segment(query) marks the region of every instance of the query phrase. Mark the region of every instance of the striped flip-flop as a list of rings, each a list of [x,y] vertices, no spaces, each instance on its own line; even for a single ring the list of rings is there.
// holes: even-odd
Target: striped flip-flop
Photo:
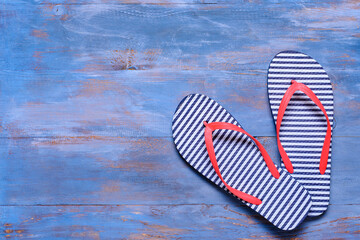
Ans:
[[[240,199],[244,203],[257,212],[278,228],[284,230],[291,230],[298,226],[307,215],[311,206],[311,199],[306,189],[287,172],[273,163],[263,146],[254,138],[243,130],[238,122],[220,105],[209,97],[199,94],[193,94],[187,96],[181,101],[174,114],[172,128],[175,145],[182,157],[195,169],[211,181]]]
[[[330,195],[331,151],[331,138],[333,122],[333,92],[331,83],[329,78],[325,71],[317,61],[305,54],[294,51],[284,51],[277,54],[271,61],[268,72],[268,95],[272,112],[276,127],[278,147],[282,159],[281,166],[286,168],[310,193],[312,201],[312,206],[308,216],[317,216],[322,214],[327,208],[329,203]]]

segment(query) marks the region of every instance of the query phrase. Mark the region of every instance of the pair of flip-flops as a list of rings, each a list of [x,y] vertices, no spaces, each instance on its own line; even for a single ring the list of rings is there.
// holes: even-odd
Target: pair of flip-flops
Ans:
[[[181,101],[174,114],[172,128],[175,145],[181,155],[190,165],[207,178],[239,199],[278,228],[284,230],[291,230],[295,228],[308,216],[318,216],[326,210],[329,203],[330,189],[331,154],[331,138],[333,122],[333,94],[332,87],[329,77],[319,63],[307,55],[293,51],[284,51],[276,55],[271,62],[268,71],[268,96],[276,127],[277,143],[282,160],[281,167],[275,165],[261,143],[244,130],[234,117],[213,99],[201,94],[192,94],[187,96]]]

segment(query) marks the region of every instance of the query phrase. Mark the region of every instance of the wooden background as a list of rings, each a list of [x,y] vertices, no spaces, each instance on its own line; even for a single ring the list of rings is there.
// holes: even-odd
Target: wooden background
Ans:
[[[317,1],[273,0],[269,1],[163,0],[97,0],[81,1],[1,0],[0,7],[0,230],[1,237],[7,239],[266,239],[360,239],[360,149],[359,145],[360,129],[360,1]],[[331,189],[331,205],[323,216],[304,222],[296,231],[280,232],[253,212],[200,176],[185,163],[177,153],[171,137],[171,120],[178,102],[188,93],[203,93],[217,100],[235,116],[248,132],[259,138],[266,146],[275,162],[279,162],[275,139],[274,126],[267,100],[266,75],[269,62],[276,53],[283,50],[297,50],[307,53],[319,61],[328,72],[334,87],[336,124],[333,141],[333,167]]]

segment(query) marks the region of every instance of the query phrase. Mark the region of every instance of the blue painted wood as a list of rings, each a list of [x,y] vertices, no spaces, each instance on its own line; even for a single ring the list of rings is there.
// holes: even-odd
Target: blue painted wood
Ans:
[[[176,5],[166,6],[101,5],[69,5],[27,4],[4,4],[3,32],[4,58],[0,61],[2,84],[3,129],[2,135],[13,135],[20,131],[23,136],[45,136],[52,135],[75,136],[79,135],[136,136],[168,136],[171,116],[179,100],[188,93],[199,92],[207,94],[224,104],[237,116],[247,115],[241,122],[255,136],[275,136],[267,105],[266,90],[266,72],[269,62],[275,53],[284,49],[293,49],[305,52],[317,59],[327,70],[334,83],[337,127],[334,134],[338,136],[359,136],[359,74],[355,67],[359,61],[356,7],[353,3],[341,3],[335,6],[342,11],[335,14],[331,5],[325,4],[319,9],[307,3],[302,6],[290,2],[288,8],[294,12],[291,16],[279,4],[269,3],[268,7],[250,3],[240,6],[225,5],[223,9],[210,5],[197,5],[186,8]],[[55,114],[50,109],[63,109]],[[327,23],[335,28],[323,27]],[[35,124],[21,120],[26,119]],[[140,71],[124,71],[134,69]]]
[[[127,238],[131,239],[186,238],[222,239],[245,238],[255,239],[288,238],[318,239],[331,237],[336,238],[356,239],[359,233],[360,199],[359,182],[358,139],[360,135],[359,34],[359,3],[355,1],[287,1],[247,2],[206,0],[130,1],[23,1],[16,0],[0,2],[0,225],[2,237],[32,239],[80,238],[93,239]],[[170,127],[172,115],[178,103],[186,94],[197,92],[209,95],[224,105],[251,134],[258,136],[276,162],[279,158],[276,147],[274,128],[267,101],[266,88],[266,73],[269,62],[276,53],[287,48],[305,52],[319,61],[330,75],[334,86],[336,127],[334,131],[333,167],[331,205],[326,214],[312,221],[306,221],[298,230],[289,233],[279,232],[249,210],[195,173],[178,155],[172,143]]]
[[[325,216],[312,220],[307,219],[297,230],[290,232],[282,232],[276,230],[262,218],[234,204],[228,205],[200,204],[198,205],[134,205],[100,206],[20,206],[2,207],[2,213],[0,220],[3,222],[0,235],[13,239],[127,239],[225,239],[229,238],[250,239],[291,239],[295,238],[308,239],[342,239],[345,235],[347,239],[357,239],[359,232],[359,211],[348,205],[331,205]]]
[[[82,69],[90,73],[92,69],[98,72],[105,69],[118,70],[134,65],[135,69],[174,69],[178,70],[201,69],[238,72],[248,69],[255,71],[259,69],[266,69],[271,58],[275,53],[284,49],[302,50],[315,58],[328,69],[353,69],[359,59],[357,26],[358,18],[357,3],[344,1],[337,4],[332,1],[325,1],[321,4],[304,2],[302,5],[291,1],[286,4],[268,3],[264,5],[253,3],[242,3],[238,5],[225,5],[197,4],[189,6],[179,5],[162,6],[150,5],[68,4],[31,4],[24,2],[18,4],[10,3],[4,5],[4,14],[2,31],[6,46],[6,61],[0,66],[5,69],[22,70],[60,70],[74,71]],[[122,52],[127,49],[135,50],[135,57],[130,63],[129,54]],[[126,62],[111,62],[115,49],[121,52],[115,57]],[[151,49],[154,53],[152,58],[148,56]]]
[[[307,218],[298,229],[294,231],[286,232],[277,230],[262,218],[235,204],[226,205],[208,204],[182,204],[180,205],[141,205],[65,206],[18,206],[2,207],[2,213],[0,219],[3,223],[0,229],[4,231],[0,235],[10,238],[27,239],[67,239],[71,238],[80,239],[175,239],[227,239],[231,238],[248,239],[292,239],[296,238],[307,239],[358,239],[359,233],[359,209],[348,205],[331,205],[325,216],[311,220]]]
[[[2,96],[3,100],[2,109],[2,124],[3,130],[0,135],[14,137],[75,136],[164,137],[170,137],[172,116],[179,101],[189,93],[202,93],[212,97],[220,103],[233,114],[250,133],[256,136],[275,136],[275,129],[268,103],[266,81],[266,70],[254,75],[250,73],[241,75],[230,73],[200,71],[164,72],[159,75],[153,71],[124,71],[120,74],[106,71],[106,77],[95,76],[91,78],[82,74],[63,73],[38,74],[36,79],[32,79],[31,74],[12,71],[0,74],[2,78]],[[360,71],[351,71],[337,70],[332,72],[332,77],[334,84],[336,126],[334,130],[334,136],[356,136],[360,135],[359,87],[358,80],[360,76]]]
[[[230,204],[237,203],[235,199],[204,178],[195,171],[178,155],[171,138],[130,138],[93,136],[89,137],[27,138],[1,139],[1,148],[2,164],[0,169],[2,173],[0,185],[1,193],[1,203],[6,205],[57,204],[199,204],[203,203],[222,204]],[[359,174],[357,174],[360,164],[356,156],[360,155],[360,150],[357,146],[357,137],[334,137],[332,183],[331,181],[331,204],[360,204]],[[266,148],[274,161],[279,165],[279,157],[276,147],[276,138],[263,136],[260,140]]]

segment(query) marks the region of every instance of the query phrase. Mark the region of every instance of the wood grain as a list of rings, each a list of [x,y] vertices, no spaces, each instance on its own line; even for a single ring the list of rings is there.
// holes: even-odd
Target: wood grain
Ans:
[[[225,205],[200,204],[198,205],[116,205],[110,206],[21,206],[3,207],[3,213],[0,219],[4,222],[0,228],[3,232],[0,234],[10,239],[16,238],[27,239],[67,239],[71,238],[80,239],[214,239],[234,238],[241,239],[342,239],[345,235],[347,239],[357,239],[359,235],[360,211],[352,206],[345,205],[335,206],[331,205],[328,212],[322,217],[313,220],[307,219],[296,231],[286,232],[277,230],[262,218],[243,207],[235,204]]]
[[[230,111],[249,132],[256,136],[275,136],[275,129],[268,102],[266,82],[266,70],[253,74],[240,74],[213,72],[192,71],[174,72],[164,72],[159,75],[153,71],[125,71],[120,75],[109,72],[103,77],[89,77],[82,74],[39,74],[36,79],[32,79],[31,74],[10,72],[2,74],[4,78],[2,89],[3,102],[2,107],[2,131],[0,136],[10,137],[77,136],[159,137],[170,137],[172,116],[180,100],[189,93],[202,93],[212,97]],[[334,86],[335,100],[335,114],[336,126],[334,130],[334,136],[358,136],[360,132],[360,101],[358,81],[360,75],[360,71],[344,71],[338,70],[333,72],[332,78]]]
[[[210,4],[185,7],[176,5],[169,7],[149,5],[73,4],[4,4],[2,36],[4,40],[4,59],[0,61],[2,85],[2,136],[63,136],[96,135],[137,137],[144,136],[168,136],[172,113],[180,99],[188,93],[198,92],[207,94],[223,104],[236,116],[241,116],[241,123],[255,136],[274,136],[274,130],[268,108],[266,93],[266,74],[269,61],[279,50],[290,49],[304,51],[317,59],[329,73],[335,90],[336,118],[337,125],[333,135],[342,136],[359,136],[359,124],[360,106],[357,63],[359,62],[357,13],[358,5],[354,2],[343,2],[336,4],[323,3],[317,6],[305,2],[303,6],[290,1],[287,6],[271,3],[264,5],[246,3],[242,5],[223,5],[219,8]],[[313,40],[298,40],[310,36]]]
[[[172,70],[214,70],[240,73],[245,70],[267,69],[270,60],[279,50],[292,49],[304,51],[314,57],[328,69],[353,69],[358,61],[360,54],[357,50],[359,37],[358,32],[358,16],[359,4],[355,1],[346,1],[335,4],[325,1],[321,4],[288,2],[287,4],[269,3],[265,4],[247,3],[232,5],[206,4],[163,6],[152,5],[102,4],[58,4],[54,5],[40,4],[4,4],[2,33],[6,45],[3,69],[19,71],[34,71],[34,75],[40,71],[62,71],[69,72],[82,71],[94,76],[105,70],[119,71],[123,69],[140,70],[154,69],[159,71]]]
[[[360,2],[335,0],[315,1],[284,1],[150,0],[28,1],[15,0],[0,2],[0,237],[11,239],[283,239],[358,239],[360,230],[360,205],[358,146],[360,134],[359,33]],[[171,119],[178,102],[187,94],[196,92],[205,94],[217,100],[236,117],[246,130],[260,139],[278,164],[279,157],[276,148],[274,126],[268,104],[266,89],[266,75],[269,62],[276,53],[287,49],[302,51],[317,59],[327,71],[332,81],[335,97],[335,120],[331,192],[331,205],[325,215],[304,223],[296,230],[288,233],[277,231],[264,220],[191,169],[178,155],[171,139]]]
[[[237,201],[200,175],[194,170],[178,155],[171,138],[139,138],[99,137],[61,137],[57,138],[29,138],[1,139],[1,156],[3,156],[1,165],[2,179],[0,186],[3,205],[39,204],[43,205],[50,204],[197,204],[204,203],[208,204],[237,203]],[[331,204],[360,204],[359,174],[357,174],[360,164],[356,156],[360,155],[357,138],[353,137],[335,137],[333,143],[335,147],[332,154],[334,160],[332,166]],[[273,160],[278,164],[279,158],[276,147],[276,139],[272,137],[259,138],[271,155]]]

